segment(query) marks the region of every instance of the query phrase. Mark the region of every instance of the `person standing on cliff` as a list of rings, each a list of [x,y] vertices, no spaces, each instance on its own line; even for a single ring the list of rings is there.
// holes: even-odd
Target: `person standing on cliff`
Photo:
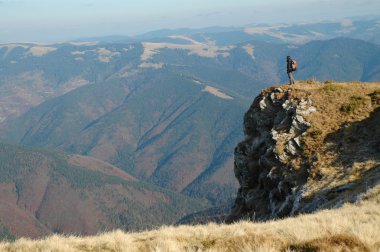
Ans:
[[[289,79],[289,84],[291,85],[295,83],[295,82],[292,72],[297,70],[297,62],[289,56],[288,55],[286,60],[287,62],[287,72]]]

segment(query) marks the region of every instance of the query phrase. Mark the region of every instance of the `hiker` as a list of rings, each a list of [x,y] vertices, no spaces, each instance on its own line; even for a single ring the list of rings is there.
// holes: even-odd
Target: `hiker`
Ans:
[[[291,85],[295,83],[292,73],[292,72],[297,70],[297,62],[289,56],[287,56],[287,72],[289,79],[289,84]]]

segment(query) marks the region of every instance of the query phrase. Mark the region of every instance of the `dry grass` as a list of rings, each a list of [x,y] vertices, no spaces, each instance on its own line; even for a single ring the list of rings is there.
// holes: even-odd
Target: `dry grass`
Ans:
[[[303,43],[307,42],[311,40],[317,39],[324,36],[321,34],[316,32],[311,34],[312,35],[303,35],[287,33],[279,31],[280,30],[277,29],[286,27],[286,25],[276,25],[278,26],[266,27],[255,27],[247,28],[243,31],[251,35],[256,34],[260,34],[267,35],[272,37],[277,38],[283,41],[294,43]]]
[[[307,81],[297,83],[290,88],[293,88],[292,97],[296,99],[310,98],[318,111],[307,118],[311,123],[313,127],[309,130],[321,130],[324,135],[338,130],[340,126],[343,122],[350,122],[359,121],[367,118],[372,111],[378,106],[374,103],[372,104],[363,102],[361,107],[356,110],[356,113],[350,114],[342,113],[341,108],[344,104],[356,99],[352,97],[360,97],[366,101],[375,100],[380,96],[380,83],[333,83],[332,81],[328,81],[326,85],[312,80],[305,80]],[[290,87],[287,84],[286,87]]]
[[[242,48],[246,50],[244,51],[246,51],[248,55],[250,55],[253,60],[257,59],[256,58],[254,52],[254,46],[251,44],[247,44],[242,47]]]
[[[47,54],[56,50],[58,49],[53,47],[36,46],[35,47],[31,47],[29,50],[29,53],[34,56],[39,57],[43,56]]]
[[[159,53],[160,50],[165,48],[172,49],[187,50],[189,55],[195,54],[201,57],[214,58],[220,55],[224,57],[229,56],[229,51],[235,47],[233,46],[225,46],[219,47],[212,43],[205,44],[194,41],[193,40],[194,44],[185,44],[163,43],[154,43],[146,42],[142,43],[144,47],[144,52],[141,56],[141,61],[146,61],[150,59],[155,55]]]
[[[230,96],[229,96],[224,93],[220,91],[216,88],[209,86],[207,86],[201,91],[206,92],[207,92],[211,94],[220,98],[230,100],[234,98]]]
[[[351,114],[356,112],[359,109],[364,107],[370,103],[369,98],[368,96],[356,96],[358,95],[350,97],[350,98],[348,102],[343,104],[340,109],[343,112]]]
[[[308,182],[311,195],[327,185],[331,187],[333,183],[337,186],[361,179],[363,173],[380,166],[380,152],[375,150],[376,143],[380,138],[379,131],[377,126],[379,105],[380,83],[336,83],[329,81],[324,84],[318,83],[300,82],[293,87],[292,97],[296,99],[310,98],[317,110],[318,111],[305,118],[311,123],[312,127],[308,130],[308,134],[302,137],[304,163],[308,163],[314,176]]]
[[[79,237],[71,236],[67,237],[57,236],[52,236],[45,239],[36,241],[25,239],[21,239],[11,243],[0,243],[0,251],[18,251],[22,252],[53,251],[57,252],[98,251],[126,251],[130,252],[139,251],[378,251],[380,247],[380,185],[362,197],[366,200],[355,205],[347,204],[340,209],[323,211],[319,213],[263,223],[242,222],[230,225],[216,224],[193,226],[163,227],[156,230],[139,233],[132,233],[128,234],[121,231],[116,231],[92,237]]]

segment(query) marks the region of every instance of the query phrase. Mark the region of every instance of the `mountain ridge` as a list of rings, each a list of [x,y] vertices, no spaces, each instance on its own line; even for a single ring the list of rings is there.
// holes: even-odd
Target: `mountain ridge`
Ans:
[[[377,26],[379,19],[378,15],[372,17],[349,17],[338,20],[328,20],[317,22],[301,23],[255,24],[249,24],[238,27],[218,27],[194,28],[163,29],[145,33],[140,35],[132,36],[122,36],[118,35],[85,39],[80,39],[77,41],[92,42],[96,41],[100,43],[128,43],[142,41],[155,41],[157,38],[162,39],[182,35],[189,36],[202,42],[212,39],[219,45],[228,44],[233,44],[257,40],[278,43],[303,44],[312,40],[326,39],[330,39],[341,36],[352,38],[361,39],[379,44],[379,31]]]

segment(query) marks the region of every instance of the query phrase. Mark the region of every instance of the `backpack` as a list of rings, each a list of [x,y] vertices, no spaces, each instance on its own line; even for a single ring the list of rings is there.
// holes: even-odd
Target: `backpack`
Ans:
[[[291,61],[291,65],[292,71],[297,71],[297,63],[293,58]]]

